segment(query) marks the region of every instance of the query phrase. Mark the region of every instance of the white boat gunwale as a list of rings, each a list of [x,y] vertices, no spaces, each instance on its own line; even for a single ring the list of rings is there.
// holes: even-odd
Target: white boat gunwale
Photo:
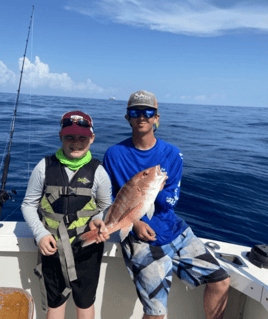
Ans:
[[[220,252],[224,254],[233,254],[241,257],[245,266],[240,267],[227,263],[220,259],[217,259],[230,275],[232,291],[231,295],[240,297],[235,301],[229,297],[229,304],[233,303],[232,308],[236,307],[235,314],[230,314],[225,318],[232,319],[240,318],[251,319],[247,315],[252,307],[247,304],[254,304],[255,312],[259,310],[259,315],[258,319],[268,319],[268,269],[259,268],[251,263],[246,256],[247,252],[251,251],[251,247],[242,246],[234,244],[200,238],[204,243],[208,242],[212,242],[220,246],[220,249],[214,251],[211,249],[212,252]],[[16,261],[22,255],[33,260],[37,257],[37,246],[35,245],[32,233],[25,222],[0,222],[0,257],[2,261],[0,263],[0,287],[11,287],[15,285],[19,288],[22,288],[31,293],[31,289],[37,294],[38,289],[31,286],[38,283],[37,277],[34,283],[29,283],[29,279],[25,278],[21,278],[25,272],[22,268],[25,262],[25,268],[29,266],[26,261]],[[128,277],[122,257],[122,254],[117,234],[115,234],[105,244],[104,255],[100,280],[100,293],[102,299],[102,291],[107,283],[112,284],[112,279],[106,276],[107,269],[107,265],[115,264],[115,268],[122,267],[122,272],[124,272],[124,280],[131,286],[127,291],[131,298],[135,298],[135,288]],[[142,312],[142,308],[136,300],[132,316],[127,318],[141,318]],[[8,259],[13,270],[16,281],[6,279],[9,268],[4,270],[4,266]],[[101,309],[103,305],[103,300],[99,300],[99,302],[96,306],[96,319],[99,318],[98,313],[106,311]],[[180,285],[180,291],[184,289],[188,291],[187,287],[179,281],[173,279],[172,289],[176,289],[179,287],[173,288],[173,285]],[[203,287],[198,287],[187,294],[194,296],[197,289],[202,294]],[[35,266],[35,262],[32,261],[31,272]],[[44,318],[39,313],[35,318]],[[114,285],[122,285],[123,283],[118,282]],[[198,299],[202,304],[202,298],[198,297]],[[38,305],[37,298],[33,297]],[[173,313],[171,308],[169,314]],[[171,315],[166,318],[173,318]],[[169,303],[174,299],[174,295]],[[101,318],[106,316],[102,314]],[[247,309],[246,313],[243,309]],[[125,288],[123,286],[119,289]]]

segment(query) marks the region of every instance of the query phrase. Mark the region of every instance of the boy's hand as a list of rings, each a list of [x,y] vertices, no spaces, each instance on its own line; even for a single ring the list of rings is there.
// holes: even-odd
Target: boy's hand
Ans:
[[[42,254],[46,256],[53,255],[57,250],[57,243],[55,239],[52,235],[46,235],[39,241],[38,245],[40,250]]]
[[[96,241],[97,244],[101,242],[104,242],[110,238],[109,234],[108,234],[106,226],[104,222],[100,219],[95,219],[89,223],[89,226],[90,230],[93,230],[97,228],[99,229],[99,235]]]

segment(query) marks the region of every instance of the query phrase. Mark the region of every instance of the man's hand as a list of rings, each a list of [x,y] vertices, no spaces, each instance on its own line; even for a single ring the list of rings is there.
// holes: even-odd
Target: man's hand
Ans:
[[[53,255],[57,250],[57,243],[55,239],[52,235],[46,235],[39,241],[38,245],[40,250],[42,254],[46,256]]]
[[[155,236],[155,232],[154,231],[149,225],[144,222],[140,220],[134,224],[133,229],[138,237],[143,240],[146,241],[154,241],[156,240]]]
[[[105,223],[100,219],[95,219],[89,223],[89,226],[90,230],[94,230],[94,229],[98,228],[99,231],[97,240],[96,241],[97,244],[103,242],[104,242],[110,238],[109,234],[107,233],[107,229]]]

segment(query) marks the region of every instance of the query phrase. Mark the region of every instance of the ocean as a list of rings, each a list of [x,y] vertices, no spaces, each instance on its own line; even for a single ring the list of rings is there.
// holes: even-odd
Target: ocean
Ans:
[[[175,212],[183,218],[199,237],[212,239],[249,246],[263,243],[268,244],[268,207],[268,108],[177,104],[159,103],[160,127],[156,132],[156,136],[178,147],[184,155],[184,165],[180,196]],[[91,147],[93,156],[101,160],[108,147],[131,136],[131,129],[124,117],[126,110],[126,101],[62,97],[20,94],[11,152],[11,160],[5,189],[10,191],[14,188],[18,194],[14,196],[15,202],[9,200],[3,204],[1,221],[24,221],[20,208],[31,172],[35,166],[44,156],[52,154],[61,146],[58,134],[60,129],[60,120],[63,113],[74,110],[80,110],[91,115],[94,123],[95,141]],[[1,112],[0,125],[1,140],[0,149],[0,176],[2,176],[4,161],[8,146],[16,96],[16,94],[0,93],[0,108]]]

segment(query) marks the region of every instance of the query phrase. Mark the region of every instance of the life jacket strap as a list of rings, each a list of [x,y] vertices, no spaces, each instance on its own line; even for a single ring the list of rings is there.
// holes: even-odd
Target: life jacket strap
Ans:
[[[71,224],[73,221],[77,220],[82,217],[91,217],[96,215],[99,213],[99,209],[91,210],[82,210],[78,211],[74,214],[69,215],[65,215],[57,213],[52,213],[48,212],[44,209],[41,207],[39,207],[39,212],[40,212],[42,216],[42,220],[46,217],[54,221],[60,222],[63,218],[67,225]],[[47,225],[45,225],[46,229],[47,229],[50,231],[51,228]],[[49,228],[49,229],[47,228],[48,226]]]
[[[101,211],[98,209],[94,209],[96,210],[81,210],[76,212],[77,218],[77,219],[81,217],[91,217],[96,215]]]
[[[58,229],[60,237],[60,238],[57,243],[57,246],[59,250],[59,254],[64,277],[69,278],[69,281],[73,281],[77,279],[77,274],[76,274],[74,258],[72,248],[69,240],[69,236],[63,220],[59,223],[59,227]],[[67,265],[67,273],[64,274],[65,270],[66,271],[66,267]],[[64,258],[65,256],[65,260],[64,262]],[[59,248],[60,245],[60,250]],[[65,263],[66,260],[66,264]]]
[[[42,221],[44,217],[46,217],[54,221],[60,222],[63,219],[64,215],[62,214],[56,213],[52,213],[48,212],[44,209],[41,207],[39,207],[39,212],[40,212],[42,216]]]
[[[46,313],[47,313],[48,309],[47,294],[43,275],[42,270],[41,253],[39,249],[38,251],[37,265],[36,268],[34,270],[35,276],[36,274],[39,279],[40,288],[41,294],[41,303],[42,311]]]
[[[51,227],[47,225],[45,227],[52,235],[57,236],[58,236],[58,234],[57,229]]]
[[[75,188],[68,186],[47,186],[45,192],[50,194],[47,199],[51,205],[58,199],[63,195],[64,196],[76,195],[79,196],[92,196],[92,193],[91,188],[80,188],[82,187]]]
[[[59,258],[61,266],[63,276],[65,283],[65,287],[62,293],[65,297],[71,292],[70,279],[69,281],[67,266],[65,260],[64,248],[61,240],[60,239],[57,243],[58,252],[59,254]]]
[[[94,209],[96,210],[85,210],[77,211],[76,213],[72,214],[64,215],[64,220],[66,225],[71,225],[72,223],[80,218],[87,217],[92,217],[98,214],[101,211],[98,209]],[[88,224],[90,220],[86,223]]]

